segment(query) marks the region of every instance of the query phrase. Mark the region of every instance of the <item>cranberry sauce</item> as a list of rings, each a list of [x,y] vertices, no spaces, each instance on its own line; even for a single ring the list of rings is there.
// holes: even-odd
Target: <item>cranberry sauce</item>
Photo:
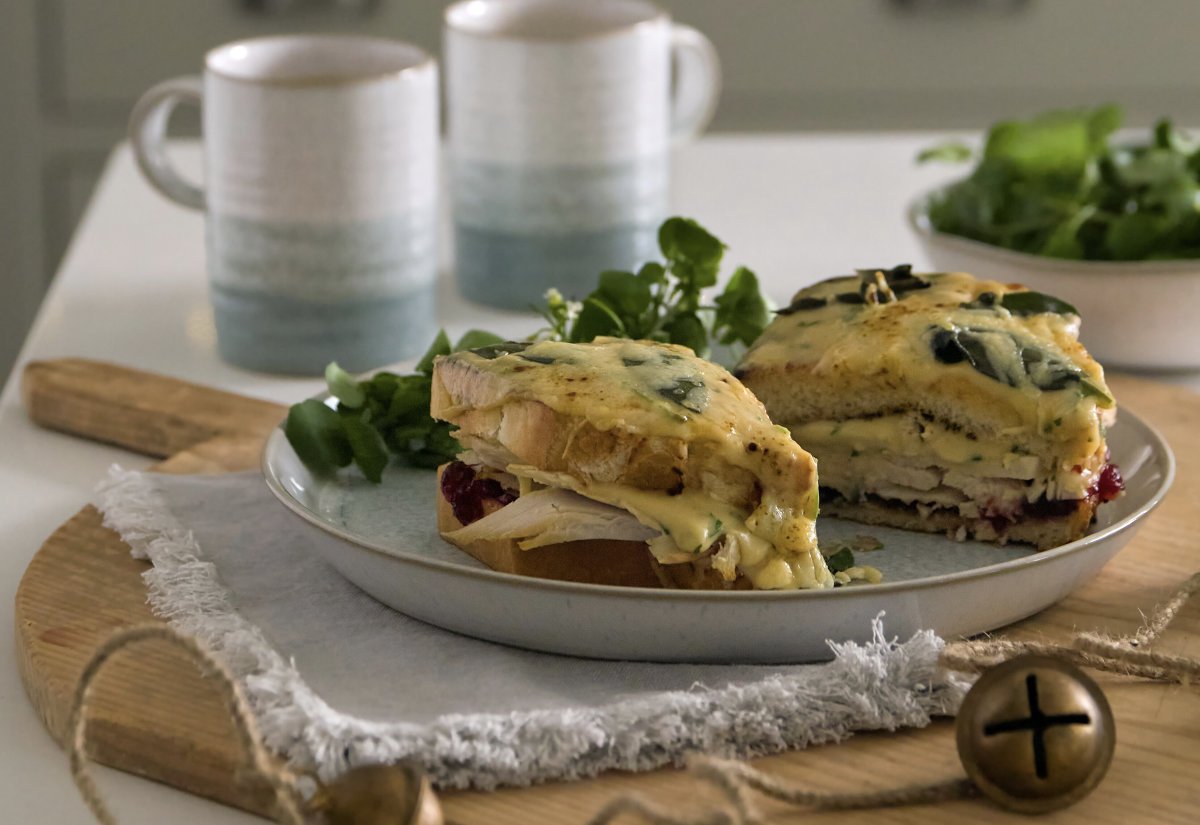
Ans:
[[[514,501],[518,494],[514,491],[506,489],[496,479],[478,478],[473,468],[463,462],[455,461],[448,465],[442,475],[441,482],[441,491],[443,496],[451,506],[456,519],[465,526],[485,516],[485,503],[490,501],[502,506]]]
[[[1119,469],[1116,465],[1110,462],[1103,469],[1089,491],[1089,496],[1095,495],[1100,502],[1107,502],[1116,498],[1125,488],[1123,478]]]

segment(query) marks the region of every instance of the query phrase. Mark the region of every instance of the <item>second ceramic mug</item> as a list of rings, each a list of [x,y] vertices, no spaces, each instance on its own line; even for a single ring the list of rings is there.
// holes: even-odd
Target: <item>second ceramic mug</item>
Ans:
[[[469,300],[497,307],[526,308],[540,301],[547,288],[557,287],[568,297],[581,298],[594,288],[601,270],[630,269],[659,256],[655,234],[668,209],[669,151],[672,143],[699,134],[711,120],[720,88],[719,63],[711,43],[695,29],[672,22],[665,12],[642,0],[463,0],[445,11],[444,56],[457,279],[460,291]]]
[[[206,211],[207,265],[220,354],[229,363],[266,372],[318,375],[331,360],[354,372],[379,366],[424,352],[435,332],[434,286],[437,267],[438,80],[435,61],[418,47],[389,39],[332,35],[269,37],[226,44],[207,53],[204,76],[172,79],[149,90],[134,107],[129,132],[140,167],[153,186],[178,203]],[[203,189],[183,179],[168,162],[163,141],[171,108],[181,102],[201,103],[206,181]]]

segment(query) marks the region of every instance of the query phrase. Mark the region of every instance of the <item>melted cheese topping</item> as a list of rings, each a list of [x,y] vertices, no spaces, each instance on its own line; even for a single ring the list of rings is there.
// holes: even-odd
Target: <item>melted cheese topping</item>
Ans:
[[[919,274],[929,287],[896,292],[896,300],[878,304],[845,301],[860,290],[858,276],[830,279],[798,292],[793,302],[795,309],[777,317],[739,364],[738,371],[752,388],[771,380],[767,376],[779,368],[803,367],[806,379],[827,392],[860,393],[874,390],[911,401],[925,394],[939,402],[1007,421],[1007,431],[1027,450],[1038,444],[1054,455],[1049,462],[1062,477],[1050,480],[1072,498],[1079,479],[1072,466],[1103,450],[1103,423],[1112,418],[1113,405],[1101,368],[1077,341],[1079,317],[1050,311],[1019,316],[1000,305],[1005,295],[1029,291],[1018,285],[978,280],[965,273]],[[989,445],[948,436],[921,442],[923,448],[954,464],[976,457],[1004,461],[1014,440],[1004,437]],[[842,439],[856,439],[903,451],[905,442],[894,419],[885,418],[843,423]],[[976,368],[966,357],[950,363],[935,356],[935,333],[951,336],[965,334],[985,369]],[[776,409],[776,420],[786,420],[800,444],[829,432],[837,422],[789,421]],[[1066,370],[1078,376],[1055,386],[1054,376]],[[989,292],[994,304],[979,302]],[[801,298],[815,308],[798,308]],[[812,430],[799,430],[799,424],[811,425]]]
[[[967,434],[930,423],[919,422],[912,415],[894,414],[865,419],[808,422],[790,428],[797,443],[830,445],[840,444],[857,453],[886,451],[911,456],[930,456],[947,463],[955,464],[987,460],[1002,463],[1014,454],[1011,441],[999,439],[985,440],[973,439]]]
[[[698,358],[685,346],[601,338],[590,344],[539,342],[511,354],[460,352],[445,358],[502,378],[507,391],[495,400],[496,407],[516,397],[535,399],[561,414],[583,418],[600,430],[620,429],[640,435],[676,438],[689,444],[704,443],[716,474],[725,466],[749,470],[761,488],[761,501],[750,513],[702,489],[642,490],[620,484],[602,484],[526,466],[509,466],[507,471],[541,483],[571,489],[589,498],[628,509],[640,522],[664,531],[662,539],[651,542],[652,553],[663,563],[693,561],[719,544],[712,563],[729,581],[740,571],[758,588],[830,588],[834,582],[817,547],[815,521],[817,506],[816,466],[811,456],[792,440],[785,429],[772,425],[761,403],[725,369]]]

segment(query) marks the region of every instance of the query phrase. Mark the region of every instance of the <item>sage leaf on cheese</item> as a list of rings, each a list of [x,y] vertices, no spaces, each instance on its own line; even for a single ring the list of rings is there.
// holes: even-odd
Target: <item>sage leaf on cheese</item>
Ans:
[[[1010,387],[1018,387],[1027,382],[1042,391],[1049,392],[1075,387],[1085,396],[1096,397],[1102,407],[1110,407],[1115,403],[1113,398],[1072,362],[1023,339],[1009,331],[978,328],[951,329],[935,327],[930,330],[930,349],[936,361],[948,365],[966,362],[979,373]]]

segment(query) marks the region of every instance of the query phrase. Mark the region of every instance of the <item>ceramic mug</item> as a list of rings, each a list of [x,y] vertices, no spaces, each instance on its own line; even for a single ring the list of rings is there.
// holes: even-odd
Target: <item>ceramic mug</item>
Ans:
[[[457,283],[465,298],[494,307],[525,308],[539,301],[550,286],[578,299],[594,288],[601,270],[633,268],[659,257],[655,234],[668,209],[669,150],[673,143],[700,134],[712,117],[720,87],[719,63],[711,43],[695,29],[672,22],[663,10],[640,0],[463,0],[448,7],[444,16],[444,60]]]
[[[168,198],[206,213],[207,266],[220,355],[231,364],[272,373],[319,374],[331,360],[352,371],[362,371],[421,353],[435,334],[434,286],[437,264],[438,81],[435,60],[416,46],[381,38],[329,35],[267,37],[225,44],[207,53],[203,77],[176,77],[148,90],[133,109],[129,130],[136,158],[146,178]],[[201,105],[205,182],[202,188],[184,179],[169,163],[163,143],[171,109],[183,101]]]

